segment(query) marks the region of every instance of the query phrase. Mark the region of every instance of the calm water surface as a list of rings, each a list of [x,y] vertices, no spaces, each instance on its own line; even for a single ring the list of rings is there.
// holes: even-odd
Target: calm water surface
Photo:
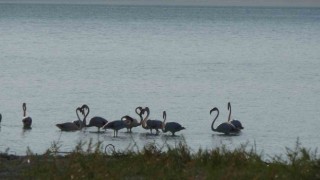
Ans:
[[[25,154],[28,146],[34,153],[43,153],[54,142],[60,142],[62,151],[71,151],[80,140],[103,141],[104,144],[113,143],[117,149],[125,149],[134,143],[140,148],[150,142],[155,142],[161,146],[165,142],[174,145],[184,139],[193,151],[197,151],[199,147],[210,149],[224,145],[231,149],[247,143],[250,148],[255,144],[258,151],[267,156],[285,153],[285,147],[293,148],[298,137],[304,147],[315,149],[319,147],[320,108],[320,8],[245,8],[138,6],[75,5],[0,4],[0,80],[1,84],[0,99],[0,112],[3,116],[0,132],[0,152],[4,152],[8,147],[10,153]],[[102,116],[109,120],[118,119],[127,114],[137,118],[134,109],[138,106],[150,106],[152,119],[162,119],[162,111],[167,110],[167,121],[175,121],[181,123],[187,129],[178,133],[179,137],[171,138],[164,134],[157,136],[149,136],[147,131],[139,127],[130,134],[120,130],[118,138],[113,138],[112,130],[102,134],[95,133],[97,128],[89,128],[82,132],[62,133],[54,124],[76,120],[75,109],[84,103],[91,107],[89,117]],[[225,136],[212,132],[210,127],[213,117],[209,115],[210,108],[217,107],[221,110],[217,123],[225,122],[228,115],[227,104],[230,100],[232,104],[232,117],[241,120],[245,128],[239,136]],[[27,112],[33,119],[32,129],[27,131],[22,130],[22,102],[27,102]]]

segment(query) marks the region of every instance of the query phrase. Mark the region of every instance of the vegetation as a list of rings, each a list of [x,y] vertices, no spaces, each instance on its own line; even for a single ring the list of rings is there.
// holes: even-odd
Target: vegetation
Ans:
[[[0,154],[0,179],[214,179],[316,179],[320,179],[320,160],[317,156],[317,153],[300,147],[298,140],[295,149],[287,149],[286,157],[277,156],[268,162],[263,161],[260,155],[256,153],[254,149],[247,151],[245,145],[231,151],[223,147],[210,150],[204,150],[200,149],[195,153],[191,153],[189,148],[184,142],[172,147],[166,144],[160,146],[154,143],[146,145],[142,150],[132,150],[137,147],[134,145],[123,151],[116,151],[113,145],[109,145],[104,149],[100,143],[93,145],[91,141],[87,143],[80,142],[73,151],[64,156],[60,155],[58,143],[53,143],[51,148],[46,151],[43,155],[35,155],[29,150],[27,150],[27,155],[19,157],[10,155],[6,152]]]

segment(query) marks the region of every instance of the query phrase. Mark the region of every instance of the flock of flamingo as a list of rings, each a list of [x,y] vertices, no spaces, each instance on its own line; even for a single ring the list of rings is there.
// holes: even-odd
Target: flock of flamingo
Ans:
[[[133,128],[141,125],[143,129],[149,130],[152,135],[152,130],[156,130],[156,135],[159,134],[160,130],[165,133],[167,132],[171,132],[172,136],[175,136],[175,133],[186,128],[176,122],[166,122],[166,111],[163,111],[163,120],[153,120],[149,119],[150,111],[148,107],[143,108],[138,106],[135,110],[136,114],[140,117],[140,121],[134,118],[127,115],[123,116],[120,120],[109,121],[101,117],[96,116],[90,119],[89,123],[88,125],[86,119],[89,114],[90,110],[88,106],[85,104],[80,107],[76,108],[76,113],[78,120],[71,122],[60,123],[55,125],[62,131],[77,131],[87,127],[97,127],[99,133],[101,128],[105,130],[110,129],[114,130],[114,137],[118,137],[118,131],[121,129],[126,128],[127,132],[131,133]],[[240,132],[244,128],[239,120],[231,120],[231,104],[229,101],[228,106],[229,114],[227,122],[223,122],[223,123],[214,128],[214,124],[217,119],[219,115],[219,111],[217,106],[210,110],[210,114],[216,111],[216,115],[213,120],[211,126],[212,131],[213,131],[229,135],[230,134],[236,134]],[[22,121],[24,129],[31,129],[32,122],[32,118],[26,115],[26,103],[22,103],[23,113],[23,117]],[[0,124],[2,119],[2,115],[0,113]],[[82,116],[82,118],[79,117]]]

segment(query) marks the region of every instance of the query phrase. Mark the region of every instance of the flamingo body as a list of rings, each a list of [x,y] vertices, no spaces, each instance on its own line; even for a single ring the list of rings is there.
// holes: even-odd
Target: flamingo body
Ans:
[[[94,126],[98,128],[98,132],[101,130],[99,129],[108,123],[108,122],[107,120],[101,117],[96,116],[92,118],[91,118],[88,125],[85,126],[88,127],[92,127]]]
[[[146,123],[148,128],[149,128],[152,134],[152,130],[155,129],[157,132],[158,133],[160,128],[161,130],[162,128],[162,121],[158,120],[147,120]]]
[[[170,122],[166,123],[166,111],[163,111],[163,116],[162,131],[165,132],[170,131],[172,134],[172,136],[175,136],[175,132],[177,132],[181,130],[186,129],[178,123],[176,122]]]
[[[172,136],[176,135],[175,134],[175,132],[177,132],[181,130],[186,129],[178,123],[176,122],[169,122],[165,124],[163,132],[167,132],[168,131],[172,133]]]
[[[217,126],[216,131],[222,133],[226,134],[230,134],[239,132],[239,130],[238,130],[231,124],[227,122],[225,122]]]
[[[244,128],[239,120],[234,120],[236,119],[232,120],[229,122],[237,128],[240,129],[244,129]]]
[[[24,128],[31,128],[32,122],[32,118],[28,116],[29,117],[23,117],[22,121],[23,123]]]
[[[101,128],[106,129],[110,129],[114,130],[114,137],[117,137],[118,135],[118,130],[125,128],[127,123],[125,121],[121,120],[114,120],[116,121],[112,121],[108,123]]]
[[[141,125],[142,124],[138,122],[138,120],[133,118],[129,116],[124,116],[124,118],[132,122],[130,123],[125,123],[127,129],[128,130],[126,131],[131,133],[132,132],[132,128],[135,127],[137,127]]]
[[[80,125],[75,124],[77,123],[71,122],[68,122],[64,123],[56,124],[57,127],[62,131],[75,131],[80,130]]]

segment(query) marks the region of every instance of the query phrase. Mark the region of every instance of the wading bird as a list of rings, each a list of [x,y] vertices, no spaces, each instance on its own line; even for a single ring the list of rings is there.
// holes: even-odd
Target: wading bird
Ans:
[[[219,115],[219,111],[218,108],[214,107],[214,108],[210,110],[210,114],[211,116],[212,112],[217,111],[217,114],[212,123],[211,127],[212,131],[218,132],[226,134],[234,134],[239,132],[240,130],[236,128],[235,127],[235,126],[228,122],[225,122],[219,125],[215,130],[214,125],[214,124]]]
[[[114,137],[117,137],[118,135],[118,130],[122,129],[127,127],[127,124],[131,123],[130,120],[126,119],[124,115],[121,119],[122,120],[118,120],[112,121],[108,123],[101,128],[106,129],[110,129],[114,130]]]
[[[181,130],[186,129],[179,124],[180,123],[174,122],[170,122],[166,123],[166,111],[163,111],[163,117],[164,121],[163,122],[163,126],[162,131],[165,132],[170,131],[172,134],[172,136],[175,136],[175,132],[177,132]]]
[[[83,114],[81,106],[80,108],[79,106],[76,110],[76,112],[78,119],[77,121],[79,121],[78,124],[74,122],[69,122],[57,124],[55,125],[62,131],[74,131],[81,130],[82,128],[83,123],[82,122],[80,119],[78,112],[81,112],[79,113]]]
[[[162,129],[162,121],[158,120],[151,120],[149,119],[148,121],[149,114],[150,116],[150,111],[148,107],[145,107],[144,111],[143,109],[143,113],[146,112],[147,114],[147,115],[143,121],[142,122],[142,127],[145,129],[150,129],[151,134],[152,134],[152,130],[154,129],[156,130],[156,134],[160,133],[159,132],[159,129]]]
[[[96,116],[90,119],[89,123],[90,124],[86,125],[86,119],[89,114],[90,110],[88,106],[85,104],[81,107],[82,109],[82,111],[85,118],[83,122],[83,127],[93,127],[93,126],[98,128],[98,132],[100,132],[100,128],[101,128],[109,122],[105,119],[101,117]]]
[[[141,125],[143,117],[142,119],[142,107],[137,107],[135,110],[136,114],[140,117],[140,122],[138,122],[138,120],[133,118],[129,116],[126,117],[128,120],[129,118],[131,123],[127,124],[126,127],[127,125],[126,129],[127,127],[127,132],[131,133],[132,132],[132,128],[135,127],[137,127]]]
[[[23,106],[23,118],[22,120],[23,124],[23,128],[26,129],[30,129],[32,124],[32,118],[30,116],[26,116],[26,108],[27,110],[26,105],[26,103],[23,103],[22,108]]]
[[[244,129],[244,128],[239,120],[236,120],[234,119],[230,121],[231,117],[231,104],[232,103],[228,102],[228,107],[229,113],[228,122],[229,122],[237,128],[240,129]]]

